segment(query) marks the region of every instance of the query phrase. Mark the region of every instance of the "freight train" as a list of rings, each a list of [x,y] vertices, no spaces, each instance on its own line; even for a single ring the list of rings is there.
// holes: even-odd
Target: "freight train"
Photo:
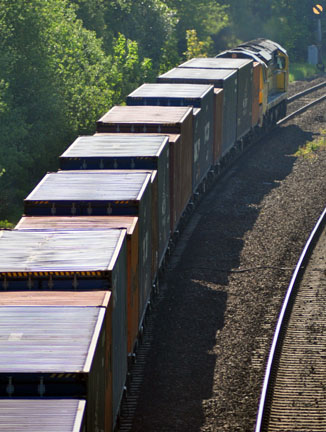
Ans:
[[[189,206],[204,189],[211,175],[228,161],[233,152],[262,134],[286,112],[289,62],[286,50],[270,40],[258,39],[224,52],[213,58],[194,58],[158,77],[156,83],[144,84],[128,96],[126,106],[115,106],[98,120],[96,135],[79,137],[60,157],[60,170],[46,175],[24,201],[24,214],[14,230],[0,231],[0,410],[0,429],[13,431],[113,431],[118,427],[119,409],[125,388],[128,368],[135,355],[147,308],[160,271],[163,267],[174,235],[178,231]]]

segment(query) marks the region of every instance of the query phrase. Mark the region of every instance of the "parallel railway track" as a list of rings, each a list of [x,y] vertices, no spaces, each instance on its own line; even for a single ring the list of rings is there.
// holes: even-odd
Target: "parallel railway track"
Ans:
[[[308,98],[308,101],[304,100],[304,105],[298,108],[298,107],[293,108],[292,104],[299,99],[304,98],[309,95],[318,91],[326,86],[326,81],[319,84],[311,87],[288,98],[287,102],[288,108],[290,107],[291,112],[287,114],[284,118],[280,119],[277,123],[278,126],[293,118],[325,100],[326,98],[326,94],[321,95],[315,99]]]

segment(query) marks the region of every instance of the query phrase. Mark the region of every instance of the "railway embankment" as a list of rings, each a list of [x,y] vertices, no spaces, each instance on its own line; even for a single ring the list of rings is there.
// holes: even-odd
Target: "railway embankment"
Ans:
[[[294,156],[299,147],[312,140],[326,127],[326,103],[322,103],[278,128],[243,156],[206,196],[194,213],[184,246],[179,248],[178,257],[165,273],[164,286],[151,319],[151,345],[147,355],[143,381],[132,427],[133,432],[184,432],[244,432],[253,430],[267,356],[275,325],[284,295],[300,252],[325,203],[326,193],[326,151],[321,147],[313,159]],[[314,82],[291,83],[290,93],[295,93]],[[315,79],[316,84],[322,79]]]

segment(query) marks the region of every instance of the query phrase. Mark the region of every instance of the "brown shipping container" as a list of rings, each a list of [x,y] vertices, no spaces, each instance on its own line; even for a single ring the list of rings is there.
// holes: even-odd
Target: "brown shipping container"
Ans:
[[[159,253],[158,255],[159,247],[159,237],[158,233],[159,229],[158,210],[159,212],[158,203],[158,198],[159,194],[158,187],[158,177],[156,169],[155,171],[152,171],[151,181],[152,189],[152,202],[151,200],[152,208],[152,281],[154,282],[156,279],[158,270],[159,260]]]
[[[193,109],[189,107],[135,106],[115,106],[97,122],[97,132],[106,133],[151,133],[181,135],[173,143],[170,138],[170,176],[171,195],[170,208],[170,216],[171,230],[174,231],[185,208],[192,194],[193,122]]]
[[[34,401],[43,400],[50,402],[51,398],[59,399],[73,397],[86,398],[86,432],[104,431],[110,432],[114,430],[118,410],[113,411],[113,376],[111,357],[115,355],[112,349],[112,301],[110,292],[84,292],[82,300],[77,292],[53,292],[35,291],[28,296],[24,293],[0,292],[0,320],[7,325],[1,325],[1,346],[2,356],[0,362],[0,391],[1,397],[19,398],[32,397]],[[22,364],[20,357],[23,353],[24,361]],[[14,327],[17,333],[11,333]],[[10,382],[11,386],[6,385]]]
[[[139,287],[140,298],[139,303],[139,313],[141,321],[146,309],[152,288],[152,242],[151,238],[152,232],[151,225],[152,221],[151,204],[151,178],[152,172],[137,172],[133,170],[122,171],[118,170],[75,170],[71,171],[61,171],[47,174],[25,200],[25,215],[32,216],[85,216],[89,215],[96,216],[139,216],[139,240],[142,244],[139,257],[142,267],[142,271],[139,275],[144,277]]]
[[[215,102],[214,107],[214,117],[215,121],[214,126],[214,135],[215,135],[213,151],[213,163],[216,164],[222,155],[222,150],[223,128],[223,112],[224,94],[224,90],[222,89],[215,88],[214,91]]]
[[[139,238],[138,217],[126,216],[90,216],[34,217],[28,217],[24,216],[18,223],[15,228],[17,230],[47,230],[51,231],[60,230],[88,230],[123,229],[127,229],[127,318],[128,322],[127,327],[127,349],[128,353],[132,353],[138,335],[139,327],[139,274],[142,270],[142,266],[139,266]],[[79,292],[76,297],[75,301],[82,300],[86,297],[89,300],[89,293]],[[33,292],[21,292],[19,295],[24,299],[33,298]],[[47,291],[47,295],[51,298],[54,293]],[[8,294],[13,296],[13,292]],[[55,300],[59,302],[60,298]],[[0,296],[0,304],[2,299]]]
[[[9,399],[0,399],[0,431],[17,432],[21,431],[28,432],[47,432],[51,431],[70,432],[84,432],[86,427],[84,423],[85,417],[85,400],[75,399]]]
[[[257,125],[259,121],[260,109],[260,82],[262,71],[262,65],[258,62],[254,62],[253,65],[253,77],[252,98],[252,125],[253,127]]]

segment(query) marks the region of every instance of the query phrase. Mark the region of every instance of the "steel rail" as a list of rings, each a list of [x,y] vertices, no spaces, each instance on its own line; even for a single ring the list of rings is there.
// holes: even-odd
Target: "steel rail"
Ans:
[[[287,102],[290,103],[314,91],[326,86],[326,80],[325,82],[318,84],[310,88],[296,94],[292,96],[287,99]]]
[[[303,264],[307,259],[308,255],[311,251],[324,223],[326,223],[326,207],[322,213],[310,235],[302,252],[294,271],[284,299],[283,303],[274,334],[268,359],[261,394],[256,421],[255,432],[262,432],[265,425],[267,412],[269,408],[267,404],[272,392],[272,373],[275,372],[276,364],[278,359],[277,352],[281,345],[281,335],[286,325],[285,319],[288,314],[290,300],[292,297],[296,283],[301,275],[303,270]]]
[[[324,95],[319,98],[302,107],[290,114],[283,118],[279,120],[276,124],[278,126],[284,123],[290,119],[304,112],[310,108],[311,107],[321,102],[326,99],[326,95]]]

